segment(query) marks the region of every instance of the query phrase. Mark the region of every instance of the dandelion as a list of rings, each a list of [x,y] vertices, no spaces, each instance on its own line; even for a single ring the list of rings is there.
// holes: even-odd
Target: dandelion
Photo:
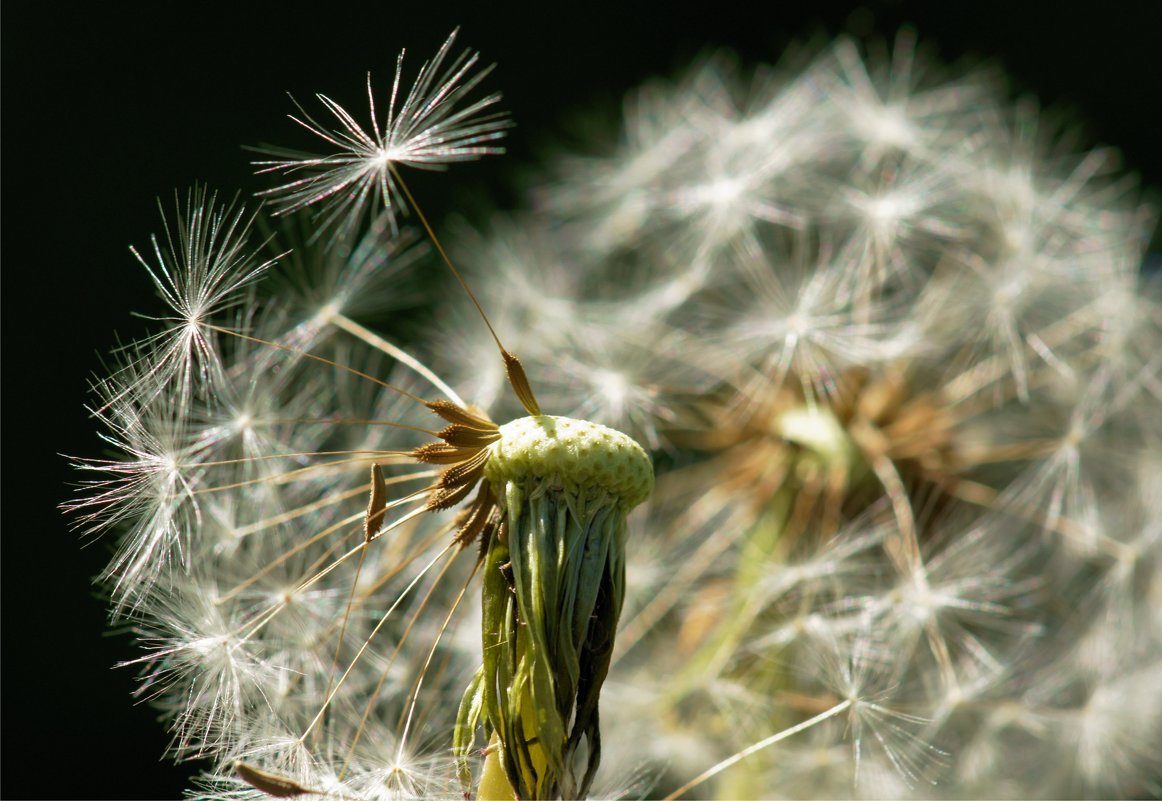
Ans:
[[[441,73],[452,35],[397,109],[398,72],[384,128],[371,141],[333,101],[322,100],[347,128],[327,141],[367,150],[358,158],[278,164],[290,170],[326,165],[315,178],[279,188],[287,213],[355,184],[355,201],[333,208],[321,225],[344,219],[328,242],[291,225],[273,235],[296,241],[275,281],[256,287],[254,279],[273,267],[246,243],[250,219],[241,208],[215,209],[212,193],[194,189],[150,275],[179,318],[170,329],[121,352],[126,363],[96,387],[102,404],[96,413],[125,457],[78,465],[107,474],[71,505],[91,528],[124,528],[122,552],[109,568],[117,612],[130,618],[146,655],[126,662],[142,670],[141,695],[155,702],[172,728],[174,755],[211,761],[203,784],[209,796],[246,794],[424,798],[470,793],[483,750],[472,746],[480,731],[491,741],[479,785],[482,795],[542,798],[587,796],[601,759],[598,706],[622,606],[628,515],[653,489],[651,458],[631,438],[605,426],[543,413],[520,361],[494,338],[506,376],[527,415],[500,426],[412,354],[356,320],[385,305],[365,296],[388,278],[394,287],[417,253],[396,229],[397,164],[438,165],[487,153],[503,123],[479,114],[495,97],[465,105],[462,99],[484,75],[469,73],[477,57],[462,57]],[[474,575],[482,573],[481,628],[474,645],[462,633]],[[377,184],[383,206],[364,231],[357,226]],[[462,712],[448,699],[467,685]]]
[[[287,182],[267,193],[275,213],[297,224],[252,247],[246,214],[198,189],[165,230],[177,232],[146,266],[177,317],[158,335],[120,351],[110,377],[96,381],[95,415],[119,457],[77,465],[97,477],[71,505],[88,531],[119,530],[123,542],[107,573],[116,613],[130,618],[145,652],[131,661],[173,731],[175,755],[209,761],[198,791],[207,797],[580,798],[598,792],[666,797],[1147,795],[1160,791],[1162,628],[1158,626],[1162,347],[1158,284],[1139,272],[1152,212],[1112,170],[1108,152],[1067,153],[1029,102],[1011,106],[988,74],[942,75],[905,31],[888,54],[840,40],[802,68],[775,67],[745,88],[714,59],[673,85],[651,84],[632,99],[619,152],[565,162],[537,188],[536,208],[451,245],[463,276],[433,235],[430,240],[463,291],[440,293],[439,331],[384,331],[383,318],[426,297],[411,268],[425,253],[398,224],[409,197],[398,166],[437,167],[492,151],[506,124],[489,97],[474,102],[476,55],[449,60],[451,36],[398,104],[399,69],[382,122],[371,99],[371,130],[324,95],[330,127],[302,112],[295,120],[335,148],[329,156],[279,155],[258,165]],[[290,213],[318,207],[309,224]]]

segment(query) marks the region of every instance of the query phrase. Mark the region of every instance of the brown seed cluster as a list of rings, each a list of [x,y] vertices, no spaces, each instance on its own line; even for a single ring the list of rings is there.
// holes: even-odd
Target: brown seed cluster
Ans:
[[[463,547],[479,541],[482,553],[486,550],[489,540],[500,524],[501,514],[489,482],[484,477],[484,468],[490,453],[489,446],[501,437],[499,427],[481,410],[475,407],[464,408],[448,400],[436,400],[425,405],[450,424],[436,434],[441,440],[417,448],[410,454],[412,458],[426,464],[448,465],[425,506],[430,511],[449,509],[460,503],[479,485],[479,489],[471,503],[459,514],[455,539]]]

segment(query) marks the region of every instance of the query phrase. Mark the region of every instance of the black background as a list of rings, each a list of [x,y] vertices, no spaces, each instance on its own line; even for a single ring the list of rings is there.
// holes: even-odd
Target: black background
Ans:
[[[399,48],[407,46],[412,70],[459,24],[461,42],[499,65],[486,87],[501,90],[517,126],[508,137],[509,156],[455,168],[452,174],[418,182],[422,206],[436,219],[454,210],[520,205],[519,176],[554,148],[582,142],[574,122],[588,115],[615,121],[623,94],[650,76],[671,74],[711,47],[730,46],[750,65],[775,60],[787,42],[849,31],[892,37],[901,23],[912,23],[946,62],[966,57],[1005,66],[1016,92],[1032,92],[1082,125],[1087,141],[1117,145],[1147,187],[1162,187],[1158,20],[1132,3],[1087,4],[1085,14],[1058,3],[707,3],[702,5],[577,3],[550,16],[547,4],[376,3],[246,4],[242,9],[203,3],[99,3],[81,7],[6,1],[3,10],[3,419],[2,788],[3,797],[162,798],[179,796],[192,769],[162,760],[167,738],[148,707],[132,704],[133,673],[110,665],[135,653],[126,638],[106,634],[105,609],[89,583],[108,558],[105,541],[84,548],[56,509],[73,478],[61,453],[99,455],[100,446],[84,410],[87,380],[116,339],[140,335],[144,324],[128,312],[158,310],[147,280],[126,249],[158,229],[155,200],[197,181],[249,193],[265,185],[250,174],[242,144],[303,142],[283,116],[291,107],[285,91],[305,100],[319,90],[362,110],[362,79],[371,69],[385,89]]]

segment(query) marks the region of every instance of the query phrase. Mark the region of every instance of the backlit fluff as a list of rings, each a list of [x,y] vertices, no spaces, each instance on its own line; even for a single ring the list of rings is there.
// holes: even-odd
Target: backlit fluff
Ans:
[[[565,157],[535,191],[535,208],[452,247],[506,345],[523,358],[544,408],[629,432],[657,457],[657,491],[629,541],[618,637],[604,691],[602,792],[695,797],[1041,797],[1162,794],[1162,731],[1162,528],[1162,294],[1139,267],[1154,220],[1105,150],[1063,152],[1030,101],[1012,104],[988,74],[942,75],[903,33],[886,60],[842,39],[803,66],[783,65],[747,79],[726,58],[711,59],[677,83],[655,82],[630,95],[620,141],[599,154]],[[116,607],[139,627],[143,689],[170,720],[177,754],[210,758],[203,791],[214,798],[308,793],[342,798],[461,797],[460,768],[449,746],[458,706],[481,658],[470,562],[450,556],[496,521],[488,498],[468,503],[480,516],[444,513],[442,501],[481,480],[442,480],[446,440],[417,463],[433,411],[405,393],[463,408],[489,437],[517,411],[506,397],[506,369],[457,290],[441,292],[439,331],[407,329],[386,346],[368,328],[422,295],[405,268],[420,254],[399,245],[395,213],[368,221],[373,199],[398,211],[401,196],[388,167],[430,152],[451,160],[492,150],[503,125],[485,101],[431,119],[439,136],[400,150],[389,141],[403,116],[369,131],[324,97],[338,127],[302,120],[337,153],[265,162],[285,182],[270,193],[280,212],[315,206],[342,238],[315,237],[273,269],[236,208],[197,194],[169,231],[214,231],[225,272],[185,268],[199,295],[150,268],[178,319],[97,384],[96,414],[121,458],[81,464],[97,480],[76,505],[90,529],[120,529],[123,543],[108,573]],[[444,46],[421,85],[439,98],[476,85],[462,61],[436,78]],[[383,480],[386,504],[370,528],[367,498]]]

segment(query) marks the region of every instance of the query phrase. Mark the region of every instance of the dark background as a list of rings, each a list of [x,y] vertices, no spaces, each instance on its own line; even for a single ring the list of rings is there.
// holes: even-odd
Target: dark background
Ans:
[[[369,69],[386,89],[398,49],[407,45],[413,71],[458,24],[461,42],[499,65],[486,87],[501,90],[517,125],[508,138],[509,154],[418,183],[422,206],[436,219],[453,210],[520,205],[519,175],[552,149],[581,142],[573,121],[590,112],[615,121],[623,94],[650,76],[670,74],[713,46],[730,46],[750,65],[775,60],[787,42],[848,31],[892,37],[902,23],[912,23],[944,60],[984,59],[1007,69],[1015,92],[1034,92],[1048,106],[1079,122],[1088,142],[1116,144],[1147,187],[1162,187],[1162,143],[1156,14],[1128,3],[1087,4],[1084,15],[1058,3],[766,3],[758,10],[719,1],[691,7],[649,3],[622,9],[600,3],[563,4],[568,22],[549,17],[541,5],[461,4],[317,2],[309,6],[248,4],[241,10],[210,4],[104,3],[73,7],[6,0],[3,11],[3,364],[2,711],[2,795],[7,798],[175,798],[181,794],[192,766],[175,767],[161,757],[168,739],[149,707],[132,703],[133,672],[110,667],[135,653],[126,637],[106,635],[105,609],[89,583],[107,559],[108,542],[83,547],[54,507],[69,495],[70,472],[61,453],[99,456],[100,446],[84,410],[87,380],[116,339],[141,335],[143,323],[128,312],[158,310],[149,283],[126,249],[158,229],[155,200],[197,181],[249,193],[266,185],[250,175],[243,143],[302,142],[287,120],[287,91],[304,100],[321,90],[362,111],[362,80]]]

